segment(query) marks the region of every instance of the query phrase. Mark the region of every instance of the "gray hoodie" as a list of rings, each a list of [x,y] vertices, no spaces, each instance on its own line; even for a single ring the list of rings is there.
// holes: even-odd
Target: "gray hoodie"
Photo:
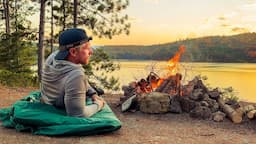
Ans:
[[[86,92],[90,87],[83,69],[81,64],[75,64],[71,62],[64,60],[55,60],[55,56],[58,51],[56,51],[50,55],[45,62],[45,66],[43,70],[42,77],[41,91],[42,95],[42,101],[47,104],[66,109],[67,115],[71,116],[82,117],[89,117],[99,111],[98,104],[86,105],[85,101],[86,99]]]

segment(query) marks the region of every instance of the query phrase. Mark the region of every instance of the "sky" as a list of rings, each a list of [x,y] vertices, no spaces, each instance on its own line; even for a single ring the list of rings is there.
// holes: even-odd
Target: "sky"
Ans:
[[[97,36],[93,36],[92,45],[146,45],[161,44],[190,38],[194,38],[206,36],[227,35],[233,35],[248,32],[256,32],[256,0],[130,0],[130,5],[123,12],[123,14],[128,14],[131,25],[129,36],[124,34],[115,36],[111,39],[103,38],[98,38]],[[33,18],[39,19],[39,12]],[[33,25],[38,27],[38,23],[34,21]],[[88,31],[89,35],[90,31]]]
[[[188,38],[192,38],[217,35],[231,35],[248,32],[256,32],[256,0],[130,0],[130,4],[124,12],[129,15],[131,24],[130,35],[121,35],[115,36],[111,39],[100,39],[94,36],[93,44],[100,45],[147,45],[167,43]]]

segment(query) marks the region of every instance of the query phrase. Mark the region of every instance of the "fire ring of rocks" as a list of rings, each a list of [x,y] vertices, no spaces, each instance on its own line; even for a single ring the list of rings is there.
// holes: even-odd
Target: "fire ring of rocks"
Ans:
[[[209,90],[203,83],[200,77],[196,77],[185,85],[181,85],[182,75],[178,73],[169,77],[165,79],[159,78],[156,73],[151,72],[146,79],[142,79],[137,82],[132,82],[127,86],[123,86],[122,89],[124,92],[124,96],[120,97],[120,102],[122,111],[140,111],[146,113],[157,114],[170,112],[179,114],[184,112],[189,114],[192,118],[207,119],[213,120],[219,122],[223,121],[225,117],[229,118],[233,123],[241,123],[243,119],[243,116],[247,115],[247,118],[251,119],[256,116],[256,111],[253,105],[249,105],[242,107],[237,102],[229,103],[224,101],[221,97],[221,92],[217,89]]]

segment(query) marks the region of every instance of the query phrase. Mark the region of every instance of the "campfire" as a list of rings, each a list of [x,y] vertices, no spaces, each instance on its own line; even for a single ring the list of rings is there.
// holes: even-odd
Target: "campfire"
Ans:
[[[156,72],[150,72],[146,78],[143,78],[138,81],[134,81],[125,86],[121,87],[125,94],[120,99],[122,111],[133,111],[133,112],[138,110],[145,113],[164,113],[168,112],[177,113],[189,113],[190,116],[196,118],[213,120],[218,122],[223,121],[225,117],[228,117],[232,122],[237,123],[241,123],[245,115],[247,115],[247,118],[252,119],[256,116],[256,111],[254,105],[249,105],[241,107],[237,102],[228,103],[228,102],[222,99],[220,90],[216,88],[211,90],[205,86],[201,77],[200,76],[196,76],[190,81],[186,84],[182,85],[182,74],[178,72],[178,66],[181,55],[185,52],[185,46],[181,45],[176,53],[171,59],[167,61],[167,67],[168,72],[165,77],[160,77]]]

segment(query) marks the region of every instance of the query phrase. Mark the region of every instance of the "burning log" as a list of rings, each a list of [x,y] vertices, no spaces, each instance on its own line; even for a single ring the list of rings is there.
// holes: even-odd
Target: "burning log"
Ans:
[[[173,95],[179,94],[181,86],[181,83],[182,75],[178,73],[176,75],[172,76],[170,76],[165,80],[164,81],[159,87],[159,88],[156,89],[157,92],[161,92],[166,93]]]
[[[221,108],[227,115],[232,121],[234,123],[241,123],[242,121],[242,116],[237,112],[230,106],[226,104],[225,103],[220,97],[218,100],[219,105]]]
[[[168,78],[167,80],[164,80],[162,84],[154,91],[158,92],[162,92],[163,90],[169,82]]]
[[[197,78],[196,76],[193,80],[189,81],[187,85],[184,86],[180,89],[182,89],[181,94],[181,96],[190,96],[192,93],[195,87],[195,86],[199,80],[198,76]]]
[[[176,84],[174,80],[175,79],[169,79],[168,83],[167,84],[162,91],[164,93],[171,93],[172,92],[173,93],[174,92],[176,88],[175,89]]]

